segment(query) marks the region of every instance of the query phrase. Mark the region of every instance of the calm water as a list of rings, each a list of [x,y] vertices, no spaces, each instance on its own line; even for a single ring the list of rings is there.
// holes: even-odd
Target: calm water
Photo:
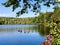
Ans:
[[[45,32],[42,30],[41,30],[39,25],[0,25],[0,45],[41,45],[43,41],[44,41],[46,36],[45,37]]]

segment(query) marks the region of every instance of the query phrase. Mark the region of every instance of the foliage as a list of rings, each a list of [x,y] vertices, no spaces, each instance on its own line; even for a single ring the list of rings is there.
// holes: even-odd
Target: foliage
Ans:
[[[40,20],[40,23],[45,24],[44,21],[45,19],[46,21],[46,25],[44,26],[49,27],[48,31],[49,29],[50,33],[51,34],[54,36],[54,40],[53,45],[57,45],[60,44],[60,7],[54,7],[55,10],[52,12],[40,13],[40,15],[38,16]],[[47,28],[46,29],[47,31]]]
[[[30,20],[34,18],[12,18],[0,17],[0,24],[34,24],[32,20]]]
[[[51,34],[54,36],[54,40],[53,44],[56,45],[60,44],[60,28],[59,30],[58,25],[60,25],[60,24],[52,23],[53,25],[50,24],[51,28],[50,30],[50,34]]]
[[[60,44],[60,34],[59,36],[60,32],[60,27],[59,29],[60,25],[59,27],[60,23],[59,25],[60,15],[59,11],[60,13],[60,8],[58,7],[54,7],[55,11],[54,9],[54,12],[51,12],[41,13],[41,15],[39,15],[39,16],[34,18],[32,21],[32,23],[33,23],[37,24],[35,23],[41,24],[39,23],[47,24],[45,25],[50,28],[50,33],[54,36],[54,40],[53,44],[56,45],[56,44]],[[48,6],[46,7],[50,7],[50,3],[51,4],[55,5],[56,4],[55,0],[47,0],[49,1],[45,0],[22,0],[24,1],[20,0],[9,0],[6,2],[2,4],[6,7],[8,7],[12,6],[13,11],[17,8],[21,7],[20,8],[20,11],[17,12],[17,16],[18,16],[24,13],[28,13],[28,9],[32,9],[30,10],[37,13],[40,12],[41,8],[41,4],[43,1],[43,5]],[[25,22],[25,23],[29,24],[30,23],[30,20],[26,19],[28,21],[26,23],[25,20],[25,19],[21,19],[24,20],[23,22],[21,21],[20,20],[16,22],[18,22],[20,24],[19,22],[20,21],[21,22],[22,22],[23,25],[24,23]],[[5,18],[3,21],[0,21],[5,23],[5,24],[8,23],[8,24],[12,22],[13,24],[14,22],[15,21],[8,22],[6,21],[4,22]],[[21,1],[22,3],[24,5],[21,5]],[[13,18],[12,20],[14,20]],[[21,10],[21,8],[22,8],[22,9]],[[6,18],[6,20],[7,20],[7,19]],[[9,18],[9,20],[10,20],[10,19]],[[46,23],[46,22],[47,22],[48,23]],[[29,22],[29,23],[28,23],[28,22]]]
[[[4,3],[1,4],[5,6],[5,7],[9,7],[12,6],[13,11],[18,8],[20,7],[20,11],[17,12],[17,16],[18,16],[24,13],[28,13],[28,9],[32,9],[30,10],[37,13],[40,12],[41,8],[41,4],[43,1],[43,5],[49,7],[50,7],[50,4],[55,5],[57,2],[54,0],[8,0]]]
[[[51,33],[54,37],[54,40],[53,45],[59,45],[60,43],[60,12],[59,14],[60,10],[60,7],[55,7],[55,9],[52,16],[51,17],[52,21],[47,25],[50,27],[50,35]]]

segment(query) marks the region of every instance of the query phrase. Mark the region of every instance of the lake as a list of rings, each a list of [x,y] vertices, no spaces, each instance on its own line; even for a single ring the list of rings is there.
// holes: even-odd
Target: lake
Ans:
[[[41,45],[44,40],[45,40],[46,36],[46,32],[45,31],[41,29],[39,25],[33,25],[35,24],[27,25],[23,24],[19,25],[21,24],[17,25],[16,24],[14,25],[0,25],[0,45]]]

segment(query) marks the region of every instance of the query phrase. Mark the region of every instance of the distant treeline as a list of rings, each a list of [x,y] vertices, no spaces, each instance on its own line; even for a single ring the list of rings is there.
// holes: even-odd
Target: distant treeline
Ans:
[[[0,24],[38,24],[45,23],[43,24],[48,23],[49,23],[53,21],[54,22],[60,21],[60,8],[59,7],[55,7],[55,10],[52,12],[45,12],[47,13],[40,12],[39,16],[35,17],[25,18],[16,18],[10,17],[12,18],[8,17],[0,17]]]
[[[33,23],[33,18],[12,18],[8,17],[10,18],[4,17],[0,17],[0,24],[33,24],[34,22]]]

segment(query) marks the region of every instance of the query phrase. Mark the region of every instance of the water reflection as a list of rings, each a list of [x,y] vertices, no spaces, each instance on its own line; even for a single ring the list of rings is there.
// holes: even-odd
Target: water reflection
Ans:
[[[33,30],[18,30],[18,32],[23,33],[32,33],[37,32],[39,31]]]
[[[41,44],[45,39],[45,35],[46,35],[48,31],[47,32],[43,30],[43,26],[41,25],[0,25],[0,45],[41,45]],[[7,42],[8,42],[8,43],[7,44]]]
[[[40,34],[41,35],[45,35],[49,34],[49,28],[47,26],[45,30],[44,29],[44,25],[38,25],[37,27],[38,31]]]
[[[42,25],[0,25],[0,32],[12,32],[17,31],[23,33],[21,32],[27,33],[32,32],[32,34],[35,30],[36,33],[38,31],[40,35],[43,35],[41,36],[48,34],[49,33],[49,29],[47,27],[45,31],[44,29],[44,26]]]

